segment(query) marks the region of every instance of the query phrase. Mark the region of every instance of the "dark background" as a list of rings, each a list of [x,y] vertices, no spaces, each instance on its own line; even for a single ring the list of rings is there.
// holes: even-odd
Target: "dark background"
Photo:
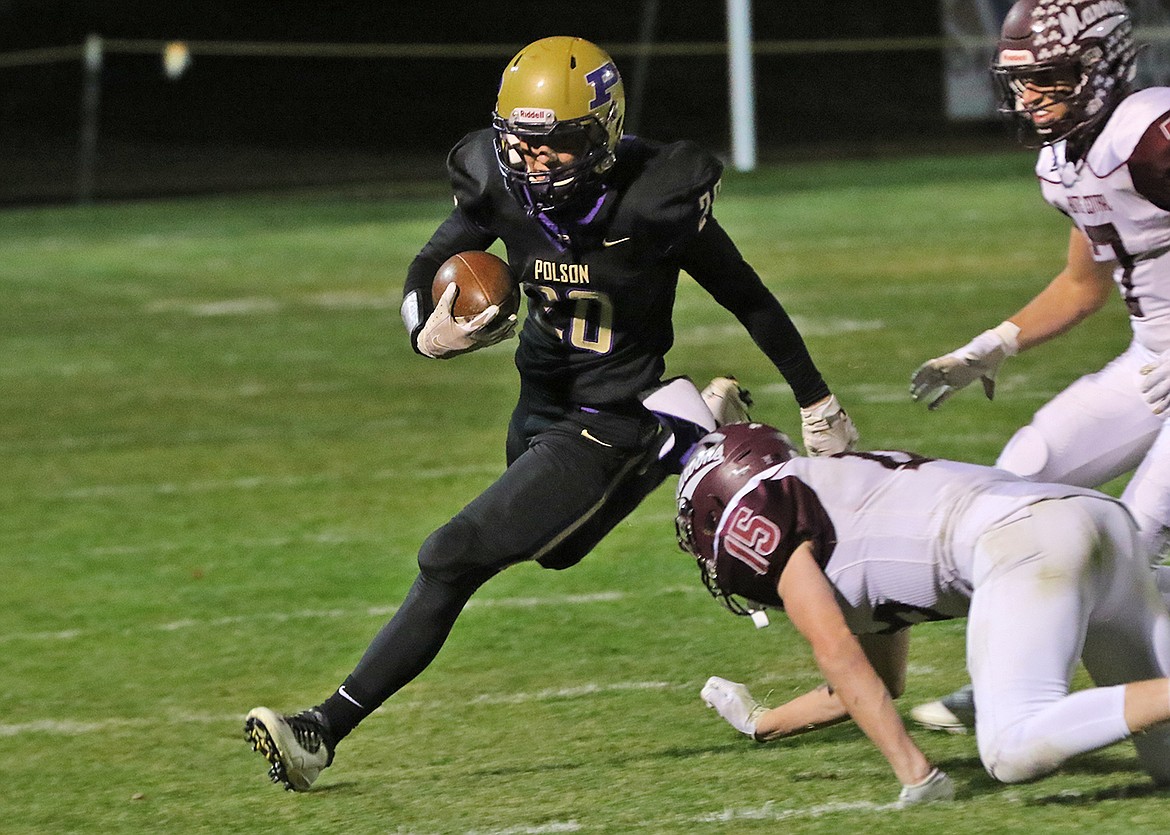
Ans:
[[[116,39],[453,45],[439,58],[246,57],[202,54],[195,43],[191,68],[175,82],[164,77],[159,54],[107,53],[103,69],[95,194],[99,198],[242,188],[299,186],[335,182],[442,177],[442,153],[466,131],[488,124],[500,71],[510,54],[531,40],[554,34],[580,34],[612,52],[626,81],[627,94],[640,88],[636,132],[661,139],[693,138],[722,153],[729,147],[726,55],[653,56],[643,68],[633,50],[643,29],[646,0],[536,4],[421,2],[174,2],[163,0],[0,0],[0,53],[81,44],[89,32]],[[943,57],[935,48],[915,48],[894,52],[838,52],[796,56],[756,55],[760,157],[797,154],[878,153],[891,148],[977,141],[1002,143],[1003,131],[994,124],[950,124],[944,116]],[[82,70],[77,59],[0,68],[0,202],[71,199],[76,181]],[[939,36],[938,0],[869,4],[846,0],[798,3],[755,1],[753,29],[757,41]],[[725,0],[661,0],[652,34],[658,44],[726,41]],[[488,56],[467,55],[464,44],[490,44],[497,48]]]

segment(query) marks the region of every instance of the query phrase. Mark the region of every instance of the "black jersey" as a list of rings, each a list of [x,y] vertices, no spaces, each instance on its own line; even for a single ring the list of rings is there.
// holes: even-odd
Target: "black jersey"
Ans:
[[[659,381],[665,369],[664,357],[673,343],[672,311],[680,268],[687,271],[722,304],[736,314],[789,381],[803,406],[829,394],[791,321],[711,215],[723,168],[716,159],[689,142],[663,144],[627,136],[622,140],[602,191],[570,210],[530,217],[511,195],[497,167],[492,129],[470,133],[452,150],[448,162],[457,207],[412,264],[405,291],[425,290],[442,260],[459,251],[486,248],[499,238],[529,302],[515,361],[525,383],[553,402],[601,407],[629,402]]]

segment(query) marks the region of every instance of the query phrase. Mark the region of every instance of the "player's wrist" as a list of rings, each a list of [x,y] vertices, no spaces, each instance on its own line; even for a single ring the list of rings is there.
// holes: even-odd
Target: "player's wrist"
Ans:
[[[1005,356],[1015,356],[1019,351],[1019,343],[1018,338],[1021,331],[1020,327],[1008,319],[988,331],[993,334],[1001,342]]]
[[[1021,328],[1009,321],[1005,321],[995,327],[982,332],[965,345],[948,356],[972,366],[985,365],[996,367],[1006,358],[1018,353],[1018,335]]]
[[[418,343],[418,338],[431,312],[426,294],[419,290],[414,290],[404,296],[400,309],[400,314],[410,341],[412,349],[418,354],[423,355]]]

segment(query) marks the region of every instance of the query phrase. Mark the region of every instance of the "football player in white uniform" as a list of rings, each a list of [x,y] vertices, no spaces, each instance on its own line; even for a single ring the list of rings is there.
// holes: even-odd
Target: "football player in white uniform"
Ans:
[[[950,799],[954,785],[910,739],[892,702],[904,686],[909,627],[921,621],[967,617],[967,656],[978,704],[976,732],[981,760],[992,777],[1007,784],[1042,777],[1076,754],[1098,749],[1133,735],[1142,767],[1160,784],[1170,784],[1170,727],[1154,727],[1170,717],[1170,616],[1155,587],[1131,517],[1119,501],[1083,487],[1032,482],[993,468],[892,452],[843,453],[829,458],[799,458],[785,435],[763,424],[730,424],[703,438],[679,480],[677,526],[680,545],[695,557],[710,591],[740,615],[756,607],[781,608],[808,643],[827,684],[769,711],[757,703],[744,685],[719,677],[709,678],[700,696],[738,731],[765,742],[852,718],[882,753],[902,785],[898,805]],[[1069,694],[1070,676],[1080,658],[1098,686]]]
[[[1132,91],[1135,52],[1130,15],[1120,0],[1017,0],[1005,19],[992,70],[1002,95],[1000,110],[1016,120],[1024,143],[1041,147],[1036,169],[1044,199],[1072,220],[1066,266],[1039,294],[1014,315],[955,350],[925,362],[913,375],[910,394],[935,409],[959,389],[979,379],[988,398],[992,398],[996,373],[1007,357],[1057,337],[1105,305],[1116,284],[1128,309],[1133,338],[1127,350],[1100,370],[1082,377],[1040,409],[1007,443],[995,465],[1032,480],[1096,487],[1133,471],[1122,498],[1138,523],[1145,551],[1154,563],[1165,553],[1170,525],[1170,431],[1165,416],[1170,403],[1170,87]],[[917,718],[929,727],[960,731],[971,719],[970,691],[965,689],[915,709]],[[1155,579],[1164,592],[1170,592],[1170,573],[1159,569]]]

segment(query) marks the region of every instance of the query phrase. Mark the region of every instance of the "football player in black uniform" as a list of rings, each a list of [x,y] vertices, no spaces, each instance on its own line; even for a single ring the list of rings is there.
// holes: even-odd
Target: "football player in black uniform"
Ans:
[[[711,214],[721,178],[721,163],[689,142],[663,144],[623,135],[624,91],[618,71],[605,51],[579,38],[553,37],[531,43],[506,64],[492,127],[468,134],[447,159],[457,205],[410,265],[401,312],[415,351],[430,358],[449,358],[504,340],[515,331],[515,318],[499,318],[492,309],[466,323],[451,313],[454,288],[433,304],[430,285],[440,265],[456,252],[486,249],[499,238],[529,303],[515,358],[522,384],[507,436],[507,468],[491,486],[425,541],[418,556],[420,571],[405,600],[337,691],[316,707],[289,717],[258,707],[246,718],[246,736],[271,764],[270,777],[292,790],[306,790],[332,760],[335,747],[357,724],[431,663],[470,596],[487,580],[510,564],[530,559],[557,570],[574,565],[678,465],[681,454],[715,423],[704,399],[742,417],[740,391],[730,378],[719,378],[702,397],[686,377],[663,385],[664,357],[673,342],[672,309],[681,268],[738,318],[791,387],[800,408],[808,453],[829,455],[853,447],[858,433],[816,368],[794,324]]]

